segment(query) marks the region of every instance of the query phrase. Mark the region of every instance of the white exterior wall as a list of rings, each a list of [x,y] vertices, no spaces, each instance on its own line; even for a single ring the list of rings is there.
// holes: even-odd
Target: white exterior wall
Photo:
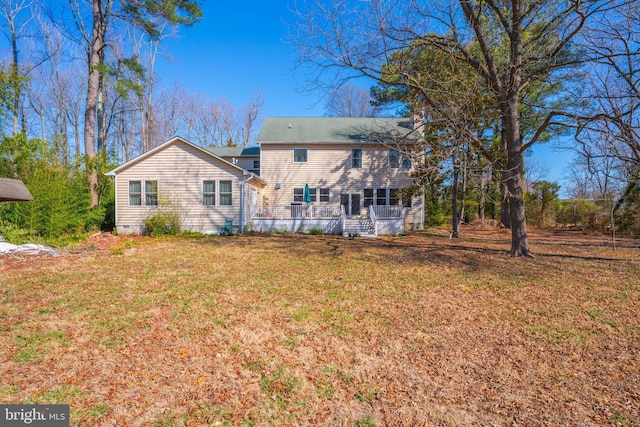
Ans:
[[[281,144],[261,143],[261,178],[268,182],[264,192],[264,202],[274,206],[279,205],[289,205],[293,200],[293,188],[302,188],[307,184],[312,188],[329,188],[329,203],[319,203],[319,189],[317,204],[339,205],[341,193],[360,193],[362,207],[364,200],[363,189],[368,188],[401,188],[414,182],[410,176],[411,170],[399,168],[395,169],[389,168],[388,158],[389,148],[376,144],[291,144]],[[406,209],[406,222],[412,224],[421,223],[422,197],[413,197],[411,208]],[[362,168],[351,168],[351,153],[353,148],[362,148]],[[307,148],[307,163],[293,163],[293,148]],[[280,184],[280,189],[276,189],[276,184]]]
[[[242,171],[212,157],[184,143],[178,141],[137,162],[133,161],[131,166],[119,172],[116,177],[116,226],[119,233],[141,233],[144,229],[144,220],[157,206],[129,206],[128,182],[132,180],[142,181],[143,190],[145,180],[156,180],[158,184],[159,205],[164,200],[168,200],[182,213],[183,229],[205,233],[218,233],[227,218],[233,220],[234,229],[240,226],[241,216],[241,189],[243,178]],[[204,180],[216,180],[216,206],[203,206],[202,201],[202,186]],[[232,180],[232,206],[219,206],[219,184],[220,180]],[[249,203],[249,197],[245,203]]]
[[[245,156],[241,157],[236,157],[236,166],[237,166],[248,171],[254,170],[254,161],[259,161],[261,157],[257,156]],[[230,163],[234,163],[233,162],[234,157],[228,157],[224,156],[222,158]]]

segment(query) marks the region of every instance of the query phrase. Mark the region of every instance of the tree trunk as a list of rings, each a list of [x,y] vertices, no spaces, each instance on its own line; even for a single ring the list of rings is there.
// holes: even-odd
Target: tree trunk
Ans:
[[[503,174],[503,180],[506,184],[508,194],[510,218],[512,234],[512,238],[511,255],[519,257],[523,256],[530,257],[532,256],[528,246],[528,240],[525,213],[524,195],[523,188],[523,157],[517,110],[518,105],[517,98],[517,94],[511,96],[502,119],[504,134],[506,138],[507,152],[507,167]]]
[[[105,104],[104,106],[105,92],[104,77],[100,72],[98,80],[97,100],[96,107],[97,131],[97,153],[106,152],[106,135],[105,112]],[[104,62],[104,50],[100,50],[99,57],[99,63]]]
[[[505,173],[501,173],[500,183],[501,193],[501,203],[500,207],[501,215],[501,223],[505,228],[510,229],[511,227],[509,200],[507,185],[505,179]]]
[[[461,201],[460,212],[458,216],[459,219],[458,232],[460,224],[464,221],[465,216],[466,200],[465,200],[467,181],[467,153],[464,154],[464,159],[462,163],[463,173],[462,178],[462,182]]]
[[[452,232],[451,237],[455,238],[459,238],[459,227],[458,204],[457,198],[458,196],[458,191],[459,171],[455,164],[454,160],[453,176],[452,193]]]
[[[97,172],[95,163],[96,155],[96,128],[97,106],[100,77],[100,72],[98,69],[100,62],[100,53],[104,46],[104,40],[106,28],[106,22],[107,16],[103,13],[102,0],[93,0],[92,4],[93,8],[92,13],[93,19],[91,44],[89,47],[87,92],[84,119],[84,143],[86,168],[87,178],[90,190],[90,207],[96,207],[98,204],[98,185]]]
[[[479,193],[479,200],[478,213],[481,227],[484,227],[485,223],[485,215],[487,195],[487,189],[490,171],[485,168],[482,173],[480,186]]]

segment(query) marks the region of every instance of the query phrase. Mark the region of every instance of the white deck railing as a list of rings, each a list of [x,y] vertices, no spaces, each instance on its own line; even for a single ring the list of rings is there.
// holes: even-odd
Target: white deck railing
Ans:
[[[369,205],[369,216],[373,224],[375,236],[378,236],[378,224],[377,215],[376,213],[373,205]]]
[[[404,214],[404,210],[402,206],[374,205],[369,206],[374,209],[369,211],[371,216],[371,211],[375,213],[377,219],[402,219]]]
[[[329,219],[341,216],[341,210],[339,205],[321,205],[304,204],[300,205],[266,205],[261,207],[255,206],[251,206],[251,217],[255,219],[260,218],[269,218],[282,220],[287,219],[313,218],[316,219]]]
[[[250,212],[251,218],[256,219],[263,218],[280,219],[278,220],[307,218],[324,219],[338,218],[345,214],[343,205],[322,205],[302,204],[300,205],[279,205],[251,206]],[[404,219],[404,210],[402,206],[370,205],[368,211],[368,215],[373,219],[375,214],[375,220]]]

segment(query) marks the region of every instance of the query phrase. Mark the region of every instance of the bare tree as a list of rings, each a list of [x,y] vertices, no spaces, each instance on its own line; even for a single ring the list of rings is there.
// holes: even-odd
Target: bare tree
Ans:
[[[70,0],[74,11],[78,11],[75,16],[78,30],[82,33],[87,46],[88,70],[86,102],[84,118],[84,147],[87,160],[87,177],[91,194],[90,207],[97,206],[98,200],[97,173],[95,169],[96,147],[96,120],[102,116],[98,110],[100,106],[101,81],[104,77],[104,70],[103,66],[106,52],[109,46],[107,42],[107,31],[117,22],[122,22],[134,25],[146,33],[153,39],[157,39],[163,24],[171,26],[183,25],[192,25],[201,16],[201,12],[196,3],[189,0],[178,2],[164,3],[161,8],[156,1],[143,2],[122,0],[91,0],[91,30],[87,32],[80,13],[81,8],[76,0]]]
[[[254,142],[256,127],[262,113],[264,101],[261,93],[256,93],[250,102],[236,109],[229,101],[223,99],[209,100],[202,94],[189,94],[181,91],[181,105],[176,107],[172,113],[181,118],[175,121],[178,123],[175,131],[179,132],[189,140],[201,146],[226,146],[230,145],[247,146]]]
[[[574,65],[577,59],[568,53],[571,41],[583,30],[585,23],[620,5],[623,1],[602,1],[533,2],[522,0],[499,2],[492,0],[470,0],[425,2],[416,0],[401,2],[394,0],[374,0],[366,2],[351,0],[314,1],[309,8],[298,10],[294,32],[299,54],[298,64],[312,65],[317,73],[311,76],[311,83],[321,88],[329,78],[332,85],[353,75],[365,76],[386,84],[394,84],[398,79],[389,79],[388,75],[403,76],[405,84],[422,95],[424,103],[439,113],[449,126],[456,129],[500,171],[508,194],[512,232],[511,255],[516,256],[531,256],[528,243],[523,190],[523,153],[537,141],[554,122],[555,114],[541,115],[541,120],[526,133],[519,119],[523,89],[531,85],[543,85],[567,67]],[[457,117],[441,107],[430,94],[425,82],[439,82],[439,76],[431,74],[415,77],[411,54],[404,63],[393,56],[400,51],[409,52],[427,47],[450,55],[452,60],[472,70],[495,99],[495,109],[498,113],[504,151],[492,150]],[[383,65],[394,63],[393,73],[388,73]]]
[[[254,95],[253,99],[239,110],[239,115],[238,120],[241,124],[239,131],[240,137],[239,141],[243,147],[249,146],[252,141],[256,131],[256,124],[260,117],[264,104],[264,98],[263,94],[258,92]]]
[[[617,190],[623,195],[619,203],[623,202],[628,189],[632,189],[640,183],[640,102],[640,51],[637,47],[640,43],[640,10],[637,2],[633,1],[603,16],[591,25],[582,46],[594,59],[589,68],[590,84],[583,89],[582,94],[590,107],[590,115],[580,117],[576,135],[576,151],[580,157],[579,162],[591,172],[590,184],[597,197],[606,198],[608,193],[619,186],[626,187]]]
[[[11,65],[11,72],[16,76],[21,73],[21,68],[19,43],[19,39],[25,35],[25,30],[33,19],[32,11],[35,9],[35,0],[2,0],[0,3],[0,14],[4,19],[4,24],[0,27],[11,45],[12,58]],[[20,85],[14,88],[13,112],[13,136],[18,134],[19,120],[21,116],[21,132],[26,132],[26,120],[24,112],[23,94]]]
[[[376,117],[380,111],[380,107],[373,104],[373,99],[370,94],[369,90],[357,86],[347,81],[331,92],[328,96],[325,108],[327,117]]]

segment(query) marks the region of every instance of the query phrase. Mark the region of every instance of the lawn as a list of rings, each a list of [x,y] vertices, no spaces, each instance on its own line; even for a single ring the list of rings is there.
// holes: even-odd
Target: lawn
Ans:
[[[579,232],[532,232],[530,240],[536,259],[509,258],[509,233],[464,230],[462,239],[449,239],[445,230],[433,229],[407,236],[378,240],[347,240],[333,236],[272,235],[166,239],[122,238],[121,247],[109,250],[89,249],[65,252],[56,257],[0,258],[0,403],[69,403],[72,426],[130,426],[317,425],[356,426],[470,425],[567,426],[640,425],[640,240],[619,240],[616,252],[605,237],[585,236]]]

